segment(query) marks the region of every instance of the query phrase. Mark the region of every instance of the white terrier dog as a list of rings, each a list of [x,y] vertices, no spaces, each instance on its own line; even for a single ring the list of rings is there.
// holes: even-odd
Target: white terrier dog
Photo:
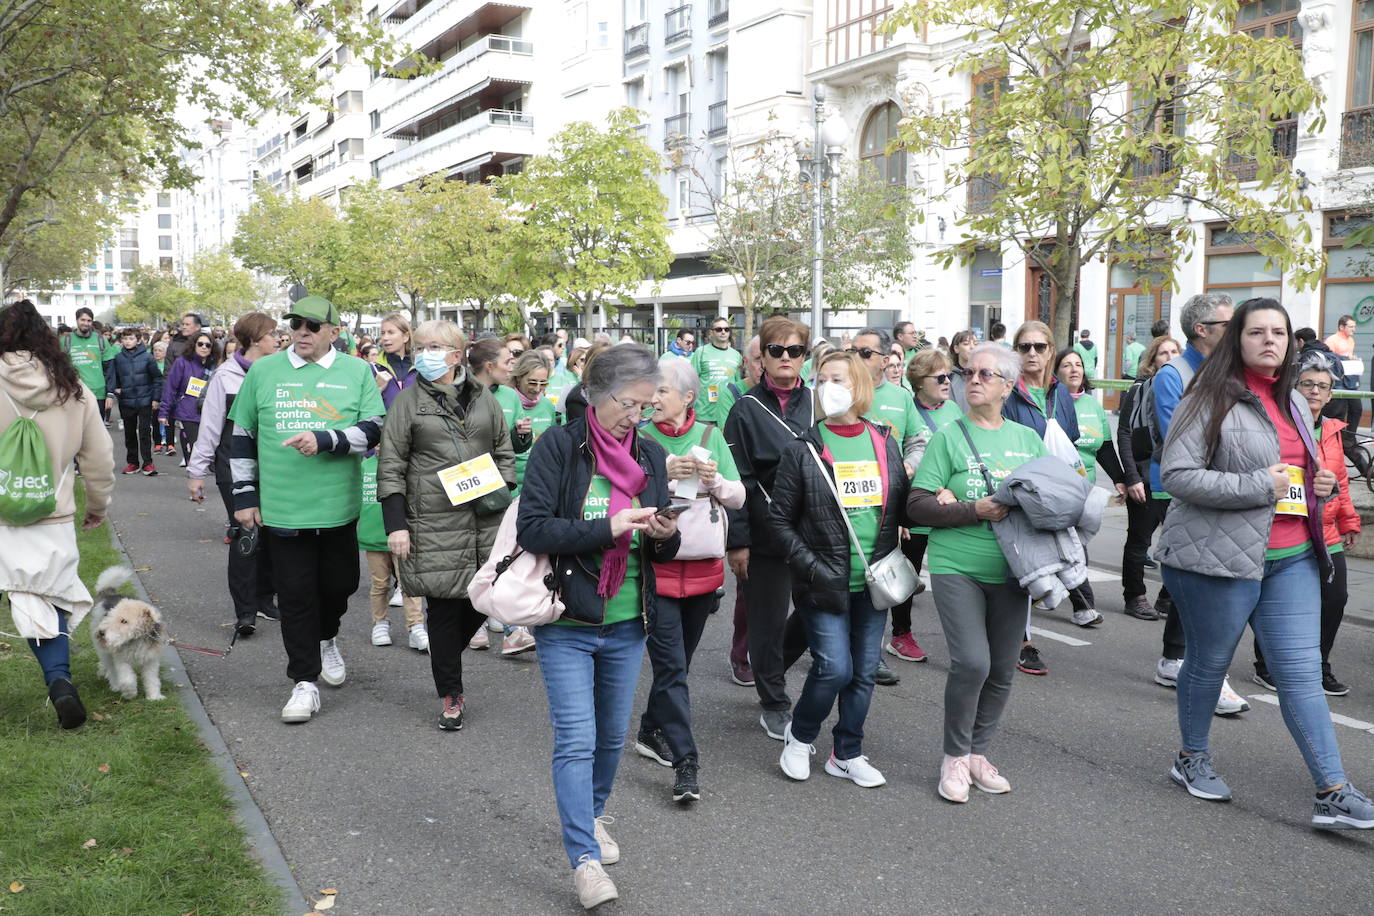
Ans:
[[[138,691],[138,680],[141,675],[145,697],[149,700],[163,700],[159,671],[161,654],[168,641],[160,612],[151,604],[119,595],[117,590],[134,577],[132,571],[125,567],[112,567],[102,572],[97,581],[97,599],[90,616],[92,639],[99,658],[98,673],[126,699],[136,698]]]

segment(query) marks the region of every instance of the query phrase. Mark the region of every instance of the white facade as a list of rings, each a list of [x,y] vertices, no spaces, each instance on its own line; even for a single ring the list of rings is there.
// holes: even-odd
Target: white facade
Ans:
[[[256,164],[253,155],[253,138],[246,125],[228,120],[212,120],[202,125],[195,138],[200,144],[200,148],[185,151],[182,159],[198,180],[192,188],[173,190],[174,223],[180,229],[176,234],[175,272],[183,278],[186,263],[199,252],[219,248],[228,249],[236,229],[239,216],[251,205]]]

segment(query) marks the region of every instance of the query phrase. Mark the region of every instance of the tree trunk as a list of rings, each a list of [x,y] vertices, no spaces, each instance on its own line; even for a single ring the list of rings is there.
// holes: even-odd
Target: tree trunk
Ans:
[[[1072,343],[1071,336],[1075,320],[1074,308],[1080,263],[1080,257],[1075,249],[1067,254],[1048,271],[1051,278],[1054,297],[1053,342],[1056,348],[1069,347]]]
[[[594,323],[595,315],[595,301],[593,297],[589,296],[583,301],[584,317],[584,323],[585,327],[584,332],[588,340],[592,340],[595,333],[595,327]]]
[[[748,342],[754,335],[755,310],[754,303],[754,295],[752,278],[738,289],[743,312],[744,325],[743,330],[743,341],[740,349],[744,350]]]

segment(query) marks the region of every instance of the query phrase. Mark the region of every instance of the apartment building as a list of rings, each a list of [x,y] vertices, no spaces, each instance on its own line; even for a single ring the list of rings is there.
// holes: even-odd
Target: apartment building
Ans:
[[[245,124],[228,119],[212,119],[201,123],[193,134],[197,148],[185,150],[182,157],[185,165],[198,179],[192,187],[172,191],[174,221],[179,229],[175,236],[174,271],[181,275],[187,262],[198,253],[210,249],[229,248],[239,217],[252,204],[257,166],[254,156],[253,136]]]
[[[1174,318],[1175,304],[1200,291],[1224,291],[1239,301],[1254,295],[1274,296],[1289,307],[1295,326],[1310,325],[1324,335],[1333,332],[1342,313],[1357,316],[1360,355],[1374,352],[1374,252],[1342,249],[1344,238],[1369,220],[1358,205],[1374,196],[1374,10],[1374,2],[1326,0],[1247,0],[1240,7],[1235,27],[1257,36],[1288,37],[1301,47],[1306,71],[1326,92],[1322,126],[1316,114],[1275,123],[1274,145],[1304,177],[1316,211],[1290,217],[1308,222],[1331,256],[1327,277],[1317,290],[1297,290],[1291,278],[1267,263],[1241,235],[1195,204],[1188,213],[1199,256],[1175,266],[1180,290],[1144,289],[1145,272],[1110,260],[1084,265],[1080,274],[1076,323],[1105,346],[1105,372],[1116,376],[1126,333],[1146,337],[1153,320]],[[831,102],[855,128],[853,153],[875,165],[892,183],[929,192],[942,191],[944,164],[938,157],[915,157],[885,150],[908,99],[919,96],[955,106],[1001,91],[1001,74],[948,75],[948,66],[964,47],[958,35],[882,34],[875,26],[895,5],[889,0],[820,0],[811,26],[808,80],[827,88]],[[982,333],[998,319],[1013,328],[1026,318],[1053,319],[1050,279],[1017,251],[982,251],[970,265],[943,270],[929,256],[956,236],[961,215],[981,204],[975,191],[930,208],[925,221],[921,248],[912,261],[908,285],[874,307],[891,309],[925,329],[932,339],[969,326]],[[1236,179],[1253,178],[1238,165]]]

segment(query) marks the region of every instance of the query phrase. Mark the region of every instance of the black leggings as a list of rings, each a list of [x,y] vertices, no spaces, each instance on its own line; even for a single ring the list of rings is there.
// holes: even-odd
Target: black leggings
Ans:
[[[200,421],[178,421],[181,429],[180,440],[181,451],[183,460],[188,464],[198,436]]]
[[[899,542],[903,553],[919,574],[928,543],[928,534],[912,532],[909,539]],[[892,636],[896,637],[911,632],[911,615],[914,595],[891,609],[892,625]]]
[[[464,695],[461,654],[486,620],[485,615],[478,613],[468,598],[442,598],[428,597],[427,602],[431,669],[438,697]]]

